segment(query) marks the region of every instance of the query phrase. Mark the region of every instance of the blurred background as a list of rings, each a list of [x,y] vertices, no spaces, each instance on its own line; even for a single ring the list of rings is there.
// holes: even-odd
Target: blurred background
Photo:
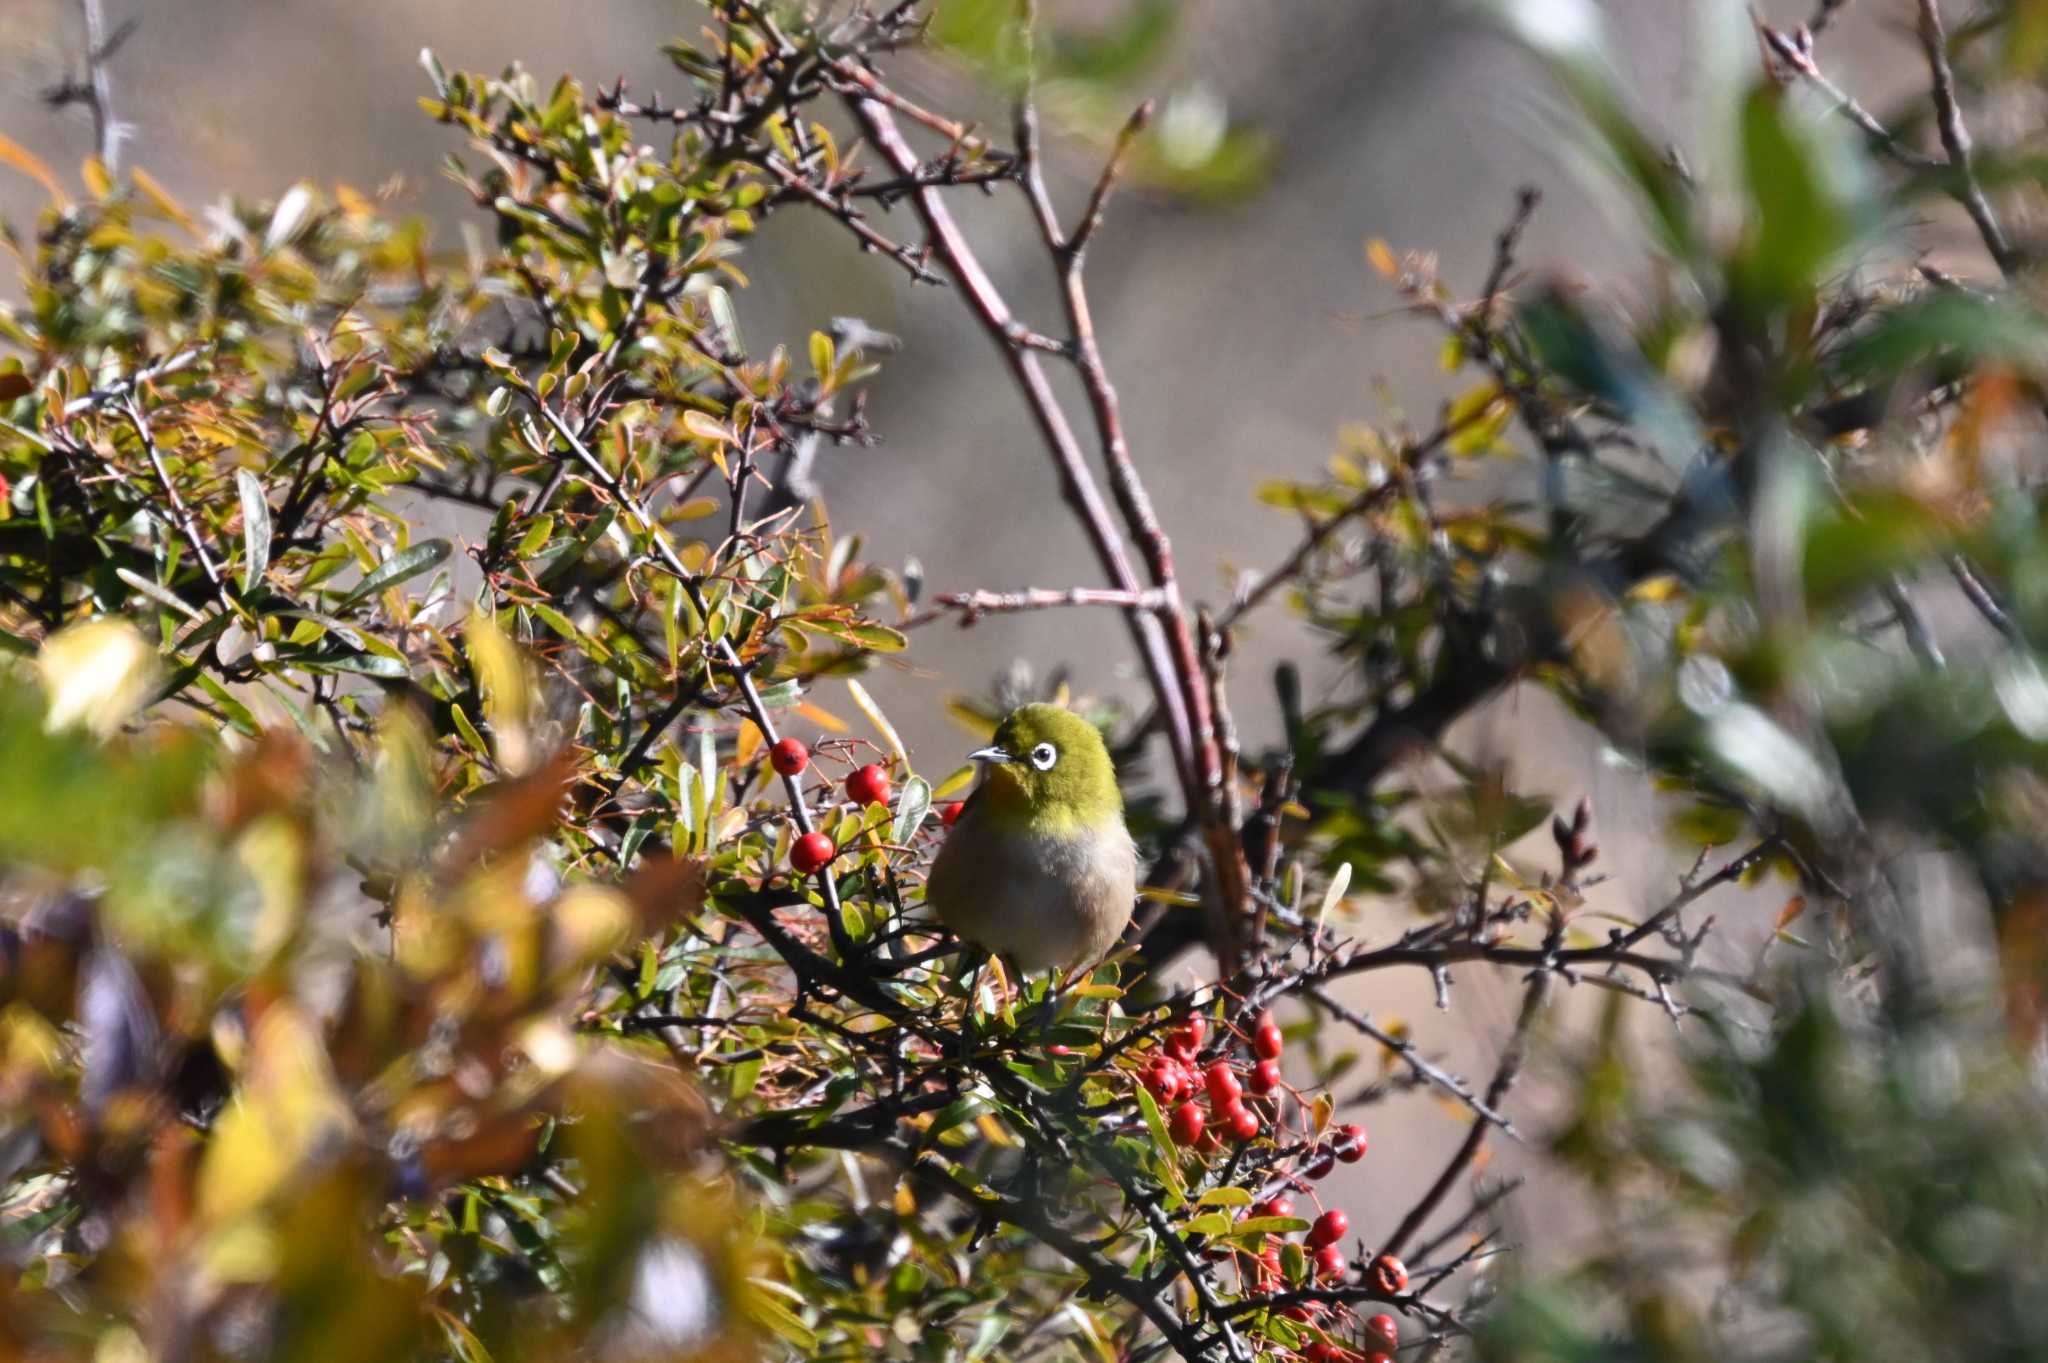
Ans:
[[[1256,173],[1237,193],[1189,195],[1135,187],[1118,200],[1090,258],[1095,314],[1135,450],[1193,596],[1225,602],[1236,574],[1274,562],[1299,535],[1294,519],[1255,501],[1260,482],[1315,474],[1349,423],[1431,422],[1447,390],[1434,327],[1396,314],[1393,290],[1364,263],[1366,241],[1438,253],[1446,279],[1476,292],[1520,184],[1546,191],[1521,253],[1532,273],[1570,265],[1625,303],[1644,266],[1619,203],[1589,192],[1559,136],[1545,77],[1516,49],[1438,0],[1185,0],[1158,57],[1128,77],[1129,106],[1149,95],[1194,150],[1234,129],[1263,147]],[[565,71],[593,85],[624,77],[641,96],[680,88],[660,44],[703,23],[694,5],[633,0],[584,3],[277,0],[104,0],[107,27],[140,24],[109,63],[128,164],[141,166],[193,210],[226,197],[273,199],[296,180],[347,185],[434,221],[437,244],[459,250],[469,206],[438,169],[462,139],[420,114],[423,47],[452,67],[491,71],[519,62],[546,81]],[[899,568],[917,559],[928,591],[1094,585],[1092,555],[1058,500],[1052,469],[995,352],[947,290],[907,287],[894,263],[852,251],[839,228],[801,211],[770,218],[747,261],[755,286],[739,298],[747,346],[757,354],[845,314],[902,338],[903,349],[873,383],[868,413],[881,445],[822,450],[815,473],[834,523],[863,534],[867,558]],[[971,630],[929,625],[901,668],[870,681],[928,770],[949,770],[967,744],[942,705],[1021,659],[1042,673],[1065,664],[1076,692],[1140,698],[1123,627],[1110,612],[1059,611],[989,619]],[[1590,794],[1610,880],[1594,901],[1634,916],[1663,898],[1688,856],[1664,841],[1655,798],[1543,695],[1513,692],[1452,736],[1467,755],[1510,762],[1516,785],[1569,802]],[[52,109],[45,91],[81,70],[84,38],[76,0],[0,0],[0,130],[74,182],[93,136],[84,108]],[[1640,113],[1690,156],[1698,151],[1687,113],[1704,65],[1695,41],[1703,17],[1743,8],[1733,0],[1615,0],[1604,9]],[[1427,979],[1373,978],[1374,995],[1351,1000],[1383,1021],[1410,1020],[1431,1048],[1468,1072],[1494,1056],[1513,1002],[1474,977],[1435,1018]],[[1340,682],[1323,652],[1276,602],[1248,624],[1232,691],[1247,748],[1278,741],[1268,676],[1276,658],[1301,660],[1312,699]],[[997,282],[1027,316],[1055,316],[1044,252],[1018,195],[954,199]],[[1851,7],[1829,36],[1831,72],[1875,108],[1916,79],[1901,6]],[[1374,1157],[1344,1172],[1353,1209],[1402,1198],[1433,1174],[1441,1139],[1404,1141],[1405,1123],[1460,1121],[1416,1099],[1374,1125]],[[1106,151],[1099,127],[1053,126],[1053,191],[1068,215],[1078,211]],[[921,59],[899,84],[942,108],[983,108],[1003,140],[1007,123],[966,72]],[[1762,892],[1742,913],[1737,895],[1721,899],[1723,960],[1752,957],[1784,892]],[[30,231],[43,194],[30,178],[0,168],[0,218]],[[1539,1173],[1521,1212],[1556,1229],[1570,1193]],[[1771,22],[1797,24],[1810,2],[1760,5]],[[1072,4],[1059,17],[1084,26],[1111,5]],[[914,241],[906,208],[881,228]],[[1571,1239],[1550,1233],[1545,1254],[1569,1255]],[[1529,1173],[1511,1148],[1495,1167]],[[1551,768],[1591,790],[1547,784]],[[1654,1009],[1639,1009],[1637,1026],[1664,1026]]]

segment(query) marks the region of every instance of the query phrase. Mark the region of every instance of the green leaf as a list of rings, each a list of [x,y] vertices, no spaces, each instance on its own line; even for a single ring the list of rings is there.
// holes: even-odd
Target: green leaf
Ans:
[[[2048,367],[2048,317],[2033,305],[2006,298],[1988,298],[1957,290],[1941,290],[1887,310],[1874,326],[1845,345],[1839,362],[1846,377],[1873,378],[1892,375],[1935,355],[1948,352],[1968,361],[2000,361],[2034,373]]]
[[[766,1328],[796,1347],[805,1356],[816,1354],[819,1341],[817,1334],[780,1301],[764,1292],[757,1290],[745,1294],[745,1312],[757,1324]]]
[[[1751,201],[1749,230],[1733,266],[1736,297],[1756,316],[1807,302],[1854,237],[1854,222],[1840,168],[1858,162],[1852,149],[1824,139],[1820,127],[1792,104],[1785,89],[1762,84],[1747,99],[1742,113],[1741,138],[1747,190]]]
[[[124,567],[115,567],[116,578],[160,604],[196,622],[204,619],[201,613],[173,593],[167,588]]]
[[[436,567],[447,559],[452,551],[452,543],[444,538],[434,538],[417,543],[392,555],[366,576],[337,602],[337,608],[349,605],[370,595]]]
[[[897,846],[907,845],[921,824],[931,805],[932,793],[930,784],[922,777],[912,776],[905,783],[899,796],[890,841]]]

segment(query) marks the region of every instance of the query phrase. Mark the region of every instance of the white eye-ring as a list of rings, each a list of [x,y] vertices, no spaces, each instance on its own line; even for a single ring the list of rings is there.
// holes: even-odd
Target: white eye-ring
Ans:
[[[1051,769],[1058,757],[1058,750],[1051,743],[1042,743],[1035,746],[1029,753],[1029,760],[1036,769],[1043,771]]]

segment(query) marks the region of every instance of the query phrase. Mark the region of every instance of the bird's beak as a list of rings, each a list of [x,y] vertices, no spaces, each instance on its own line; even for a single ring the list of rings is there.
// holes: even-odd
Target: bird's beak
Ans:
[[[969,753],[969,759],[975,761],[983,761],[995,763],[1007,763],[1014,760],[1012,755],[1000,747],[996,746],[991,746]]]

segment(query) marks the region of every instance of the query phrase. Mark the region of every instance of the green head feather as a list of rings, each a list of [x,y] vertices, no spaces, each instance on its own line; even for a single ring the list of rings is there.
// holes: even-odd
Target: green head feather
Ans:
[[[1049,833],[1096,826],[1121,818],[1122,801],[1111,759],[1100,734],[1090,722],[1058,706],[1039,703],[1020,707],[1005,718],[996,730],[992,746],[974,755],[992,763],[980,798],[997,819]]]

